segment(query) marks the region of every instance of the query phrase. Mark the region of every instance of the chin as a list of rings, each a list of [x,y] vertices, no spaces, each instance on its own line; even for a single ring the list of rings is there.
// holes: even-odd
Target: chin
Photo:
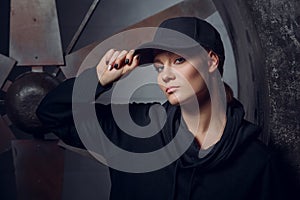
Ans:
[[[187,105],[191,104],[189,105],[194,105],[193,98],[194,100],[194,98],[187,96],[180,96],[171,95],[167,96],[167,98],[170,104],[173,105]]]
[[[168,102],[172,105],[178,105],[180,103],[178,99],[175,95],[169,95],[168,97],[167,95]]]
[[[168,102],[172,105],[179,105],[179,102],[178,101],[168,100]]]
[[[167,98],[170,104],[173,105],[177,105],[182,104],[186,102],[186,99],[183,99],[179,97],[174,95],[175,94],[170,94],[172,95],[167,96]]]

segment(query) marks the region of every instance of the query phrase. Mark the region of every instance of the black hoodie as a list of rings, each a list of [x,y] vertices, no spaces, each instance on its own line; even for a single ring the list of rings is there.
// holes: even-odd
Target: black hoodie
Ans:
[[[227,106],[227,121],[224,132],[220,140],[206,151],[200,150],[195,139],[191,143],[183,154],[173,162],[166,166],[157,170],[144,173],[132,173],[110,168],[111,186],[110,200],[169,200],[173,199],[184,200],[264,200],[284,199],[274,158],[268,149],[257,138],[260,131],[258,127],[245,120],[243,106],[236,99]],[[179,129],[188,137],[192,136],[181,119],[180,107],[167,103],[163,104],[167,114],[167,121],[159,133],[146,139],[136,138],[124,133],[115,122],[112,114],[110,105],[95,104],[98,120],[107,137],[115,144],[125,150],[138,153],[155,151],[170,143]],[[75,78],[65,81],[43,99],[37,111],[37,115],[45,125],[66,143],[81,148],[85,148],[80,139],[74,125],[72,113],[72,94]],[[142,127],[150,122],[149,109],[153,104],[134,104],[130,104],[130,114],[134,122]],[[94,84],[97,80],[95,68],[86,71],[77,78],[85,83],[89,81]],[[88,103],[92,102],[95,96],[85,95],[85,86],[83,86],[81,102]],[[98,84],[96,92],[96,97],[107,89]],[[119,112],[123,112],[122,105]],[[90,121],[87,116],[86,122]]]

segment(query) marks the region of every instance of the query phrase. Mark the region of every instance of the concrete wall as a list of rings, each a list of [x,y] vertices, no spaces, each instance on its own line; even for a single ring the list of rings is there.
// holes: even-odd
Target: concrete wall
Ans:
[[[300,85],[299,87],[300,73],[299,69],[300,61],[300,5],[298,0],[285,0],[281,1],[275,0],[226,0],[222,1],[216,0],[214,2],[223,19],[231,38],[236,59],[239,83],[239,96],[245,105],[248,112],[248,116],[263,126],[264,132],[262,139],[271,146],[276,149],[279,157],[284,161],[283,170],[291,186],[299,187],[300,177],[300,137],[299,114],[300,108],[299,103]]]
[[[300,4],[299,0],[284,0],[280,1],[274,0],[247,0],[246,4],[249,9],[251,17],[258,33],[264,57],[264,65],[268,89],[269,109],[269,123],[270,145],[275,147],[278,151],[290,165],[292,176],[300,183],[300,130],[299,119],[300,105],[299,101],[300,97],[300,43]]]

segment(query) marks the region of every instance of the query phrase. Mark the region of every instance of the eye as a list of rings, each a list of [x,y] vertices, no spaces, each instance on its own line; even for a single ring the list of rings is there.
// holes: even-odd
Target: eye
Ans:
[[[180,64],[186,61],[185,58],[181,57],[180,57],[175,60],[175,64]]]
[[[163,71],[164,67],[165,66],[160,65],[162,66],[154,66],[155,70],[159,73],[159,72]]]

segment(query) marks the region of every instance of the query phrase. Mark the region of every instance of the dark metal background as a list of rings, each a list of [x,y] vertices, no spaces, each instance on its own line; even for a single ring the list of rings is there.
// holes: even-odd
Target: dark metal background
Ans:
[[[12,143],[13,154],[15,171],[17,187],[17,192],[18,200],[54,200],[61,199],[62,195],[62,191],[64,168],[64,153],[63,149],[58,146],[56,141],[26,140],[13,140]]]
[[[0,88],[2,87],[8,75],[13,68],[15,66],[16,62],[14,59],[7,57],[1,54],[0,55]]]
[[[6,151],[10,150],[11,144],[11,140],[15,139],[15,137],[13,133],[10,129],[8,125],[7,125],[4,120],[0,115],[0,154]]]

